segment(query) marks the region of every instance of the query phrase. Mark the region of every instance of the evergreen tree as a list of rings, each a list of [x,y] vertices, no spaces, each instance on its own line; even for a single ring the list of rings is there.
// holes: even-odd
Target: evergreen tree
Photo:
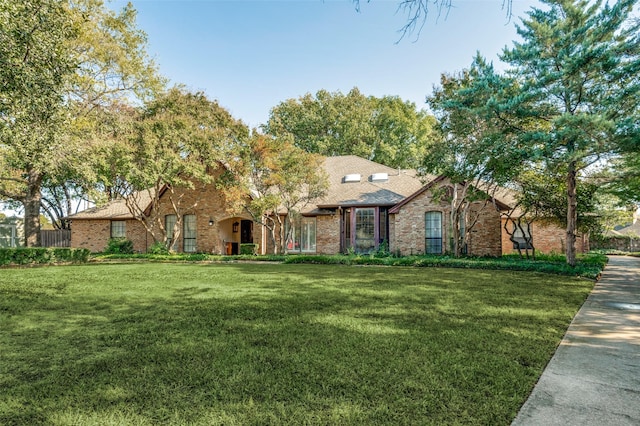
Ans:
[[[519,95],[496,102],[496,111],[508,112],[536,123],[532,128],[524,129],[519,136],[520,141],[526,145],[531,161],[541,161],[551,173],[563,171],[565,180],[567,212],[566,245],[567,262],[571,265],[576,263],[577,187],[579,174],[591,165],[618,151],[622,143],[637,139],[640,131],[636,123],[640,91],[640,40],[638,32],[640,23],[630,18],[637,0],[621,0],[613,5],[581,0],[542,0],[547,8],[533,8],[517,30],[523,41],[505,50],[501,58],[513,67],[507,72],[519,83]]]

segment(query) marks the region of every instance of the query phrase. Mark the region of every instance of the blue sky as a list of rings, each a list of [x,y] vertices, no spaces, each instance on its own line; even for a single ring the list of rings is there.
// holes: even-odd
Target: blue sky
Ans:
[[[517,36],[514,25],[535,2],[531,0],[513,0],[513,19],[509,20],[500,0],[453,0],[454,6],[445,17],[432,10],[420,35],[414,34],[398,42],[401,34],[397,31],[406,23],[406,15],[396,11],[399,0],[362,0],[359,14],[350,0],[132,0],[133,5],[138,12],[138,27],[147,33],[149,40],[148,52],[157,61],[161,73],[175,83],[183,84],[192,91],[204,91],[210,99],[216,99],[236,117],[253,127],[265,122],[272,107],[289,98],[294,98],[323,89],[345,93],[356,86],[367,96],[395,95],[415,103],[418,108],[425,108],[424,101],[443,72],[455,72],[468,66],[477,50],[497,64],[497,54]],[[121,8],[126,2],[117,0],[109,4],[113,9]]]

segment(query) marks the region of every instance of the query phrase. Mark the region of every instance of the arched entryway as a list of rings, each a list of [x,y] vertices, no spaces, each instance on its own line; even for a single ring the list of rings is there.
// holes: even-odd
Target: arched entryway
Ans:
[[[254,242],[253,235],[253,221],[239,217],[232,217],[224,220],[219,223],[222,238],[224,247],[224,253],[228,255],[236,255],[241,253],[240,244],[251,244]]]

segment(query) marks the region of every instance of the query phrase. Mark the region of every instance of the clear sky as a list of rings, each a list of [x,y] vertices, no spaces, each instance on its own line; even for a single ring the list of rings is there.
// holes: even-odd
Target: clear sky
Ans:
[[[509,20],[500,0],[453,0],[453,7],[446,15],[439,16],[433,7],[421,34],[414,33],[400,41],[399,31],[406,22],[406,15],[396,9],[400,0],[362,0],[359,14],[351,0],[131,0],[138,13],[138,26],[148,34],[148,51],[158,64],[161,73],[173,83],[183,83],[189,90],[205,92],[210,99],[216,99],[236,117],[253,127],[266,122],[270,109],[285,100],[323,89],[345,93],[357,86],[363,94],[376,96],[395,95],[415,103],[418,108],[425,108],[425,99],[443,72],[455,72],[469,66],[477,50],[494,62],[499,69],[497,54],[517,37],[515,25],[535,1],[529,0],[513,0],[513,18]],[[127,3],[119,0],[108,4],[111,8],[119,9]]]

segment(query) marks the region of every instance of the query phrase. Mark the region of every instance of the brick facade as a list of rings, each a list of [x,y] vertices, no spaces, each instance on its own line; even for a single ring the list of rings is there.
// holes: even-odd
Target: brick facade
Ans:
[[[534,221],[531,226],[532,243],[536,251],[543,253],[565,253],[566,245],[566,230],[556,224],[546,221]],[[517,249],[513,248],[513,244],[509,237],[509,234],[504,229],[504,225],[507,219],[502,218],[502,240],[503,254],[518,253]],[[579,233],[576,238],[576,249],[578,253],[583,253],[589,250],[588,242],[588,238]]]
[[[184,215],[191,214],[196,215],[196,252],[223,254],[227,253],[227,249],[230,244],[241,244],[241,230],[238,224],[238,232],[233,232],[233,223],[252,219],[244,214],[235,214],[228,212],[226,208],[228,204],[220,191],[216,189],[214,183],[194,190],[186,189],[176,189],[173,195],[175,199],[180,199],[181,205],[191,207],[181,211]],[[102,252],[106,248],[110,235],[111,219],[84,219],[72,218],[71,247],[86,248],[94,252]],[[155,241],[153,235],[147,232],[144,226],[137,219],[126,219],[126,237],[132,240],[135,252],[145,252]],[[158,213],[158,218],[164,223],[165,215],[175,213],[170,204],[168,195],[166,192],[160,199]],[[262,227],[254,223],[252,226],[253,242],[259,245],[258,252],[263,254],[264,246]],[[183,229],[173,248],[179,252],[183,252],[184,234]],[[163,241],[163,235],[159,226],[154,226],[156,240]],[[213,225],[208,224],[213,219]]]
[[[424,191],[409,202],[401,207],[397,213],[390,215],[390,251],[404,256],[424,254],[426,245],[425,241],[426,233],[425,213],[433,211],[442,212],[442,253],[451,252],[450,241],[451,236],[450,215],[451,208],[449,202],[440,202],[433,199],[431,191]],[[484,256],[498,256],[502,254],[500,226],[500,215],[493,205],[478,202],[472,205],[472,211],[482,208],[480,218],[473,227],[469,236],[467,253],[471,255]]]
[[[316,216],[316,252],[319,254],[333,254],[340,253],[340,215],[334,215]]]
[[[107,219],[94,219],[90,220],[73,220],[71,230],[71,247],[76,248],[84,248],[94,252],[101,252],[105,250],[111,236],[111,220]],[[147,238],[147,234],[143,226],[139,221],[132,219],[125,220],[126,237],[133,241],[134,252],[145,252],[148,244]]]
[[[345,245],[365,252],[377,248],[384,238],[385,212],[388,212],[388,251],[402,255],[418,255],[426,252],[426,213],[440,211],[442,220],[442,253],[449,253],[452,249],[451,242],[450,203],[434,199],[433,192],[450,182],[442,177],[434,177],[425,187],[415,173],[392,169],[355,156],[327,157],[325,167],[330,179],[330,189],[325,197],[310,203],[300,213],[305,217],[315,217],[315,252],[319,254],[337,254],[343,249],[341,240],[346,237]],[[180,215],[195,214],[196,239],[195,252],[223,254],[238,250],[244,230],[251,224],[254,243],[259,245],[258,254],[274,253],[274,249],[269,230],[242,213],[228,211],[229,205],[222,192],[216,189],[215,184],[195,185],[195,189],[169,189],[161,195],[158,207],[158,218],[164,224],[165,215],[174,214],[170,201],[180,199]],[[153,235],[146,232],[144,226],[132,217],[122,202],[116,202],[71,216],[71,246],[86,248],[96,253],[105,250],[110,237],[111,220],[126,220],[126,236],[134,242],[134,251],[145,252],[154,242]],[[479,220],[474,224],[467,241],[467,254],[481,256],[496,256],[514,252],[513,245],[503,228],[500,213],[492,203],[477,202],[471,205],[470,219],[479,211]],[[543,252],[564,252],[565,232],[559,226],[536,221],[533,230],[533,243],[537,250]],[[173,246],[179,252],[184,251],[184,231]],[[582,235],[578,240],[578,252],[588,248],[588,242]],[[300,230],[300,242],[305,241],[307,249],[312,248],[312,242],[305,240]],[[163,241],[162,231],[156,227],[156,240]],[[350,229],[351,236],[342,236],[343,229]],[[305,236],[310,237],[311,233],[308,220]],[[501,209],[509,208],[505,203],[496,202]],[[234,222],[239,224],[237,232],[233,232]],[[362,214],[369,212],[369,216],[357,216],[360,209]],[[355,237],[357,232],[364,232],[364,236]],[[360,228],[356,231],[356,220],[363,220],[357,224]],[[347,176],[359,179],[346,181]],[[350,220],[346,226],[342,220]],[[151,202],[150,192],[147,203]]]

